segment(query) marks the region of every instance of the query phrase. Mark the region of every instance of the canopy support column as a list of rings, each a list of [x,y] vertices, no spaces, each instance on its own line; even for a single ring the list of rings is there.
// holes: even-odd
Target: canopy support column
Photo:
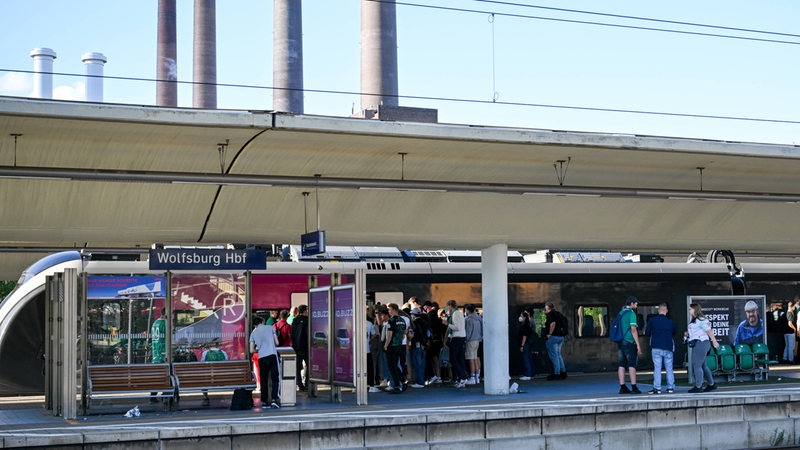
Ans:
[[[489,395],[509,395],[509,388],[508,307],[507,244],[498,244],[482,250],[481,254],[482,266],[482,295],[484,330],[484,363],[485,373],[484,394]]]

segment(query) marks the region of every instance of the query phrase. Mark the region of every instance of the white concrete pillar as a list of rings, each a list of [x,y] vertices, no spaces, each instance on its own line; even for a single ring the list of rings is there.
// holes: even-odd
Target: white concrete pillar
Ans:
[[[85,73],[86,77],[85,88],[85,100],[92,102],[103,102],[103,82],[104,66],[108,59],[101,53],[92,52],[88,52],[83,55],[81,59],[85,66]]]
[[[508,343],[509,339],[507,253],[507,244],[498,244],[482,250],[481,254],[482,262],[482,297],[484,328],[484,385],[484,394],[489,395],[509,395],[509,352]]]
[[[28,54],[34,59],[34,79],[32,97],[47,99],[52,99],[53,89],[53,62],[56,58],[56,52],[49,48],[35,48]]]

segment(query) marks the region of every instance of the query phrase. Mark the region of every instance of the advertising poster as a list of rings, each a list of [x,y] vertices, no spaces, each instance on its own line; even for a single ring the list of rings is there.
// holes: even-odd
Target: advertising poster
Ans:
[[[310,380],[325,383],[330,383],[330,368],[329,349],[330,323],[329,317],[330,291],[329,287],[310,289],[309,294],[311,345],[311,349],[309,357],[309,362],[311,367]]]
[[[734,345],[741,343],[750,344],[757,342],[765,342],[765,317],[766,297],[762,295],[753,296],[689,296],[687,300],[687,315],[689,304],[696,303],[700,305],[704,314],[711,324],[712,331],[719,342]],[[689,315],[688,320],[692,320]]]
[[[333,341],[333,380],[338,383],[352,385],[355,383],[354,375],[355,371],[354,368],[355,361],[353,347],[353,338],[354,285],[334,287],[333,298],[333,303],[335,339]]]

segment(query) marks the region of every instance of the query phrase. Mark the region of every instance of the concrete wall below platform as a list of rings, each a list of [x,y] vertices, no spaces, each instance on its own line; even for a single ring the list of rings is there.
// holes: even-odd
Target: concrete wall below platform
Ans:
[[[307,450],[314,449],[396,448],[409,449],[486,449],[567,450],[587,448],[616,450],[635,449],[710,449],[791,447],[800,444],[800,394],[769,394],[755,397],[689,397],[677,395],[655,401],[631,402],[609,402],[592,406],[561,405],[547,407],[524,404],[468,406],[458,409],[430,408],[417,412],[410,410],[349,411],[330,414],[267,416],[232,416],[212,421],[156,423],[133,422],[117,427],[79,427],[50,430],[46,433],[0,432],[1,448],[40,447],[71,449],[189,449],[205,448],[250,449],[274,448]]]

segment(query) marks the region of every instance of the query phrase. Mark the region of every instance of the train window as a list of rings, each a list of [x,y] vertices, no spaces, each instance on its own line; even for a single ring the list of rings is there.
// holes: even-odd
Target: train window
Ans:
[[[607,336],[608,330],[608,306],[604,305],[600,306],[596,305],[579,305],[576,309],[575,318],[574,322],[576,327],[576,331],[575,335],[580,338],[597,337]]]
[[[651,317],[658,315],[658,305],[649,305],[639,304],[637,311],[638,334],[642,337],[645,333],[645,328],[648,321]]]
[[[532,312],[531,320],[533,329],[535,333],[539,333],[544,336],[546,335],[545,331],[546,314],[544,306],[535,306],[531,308]]]

